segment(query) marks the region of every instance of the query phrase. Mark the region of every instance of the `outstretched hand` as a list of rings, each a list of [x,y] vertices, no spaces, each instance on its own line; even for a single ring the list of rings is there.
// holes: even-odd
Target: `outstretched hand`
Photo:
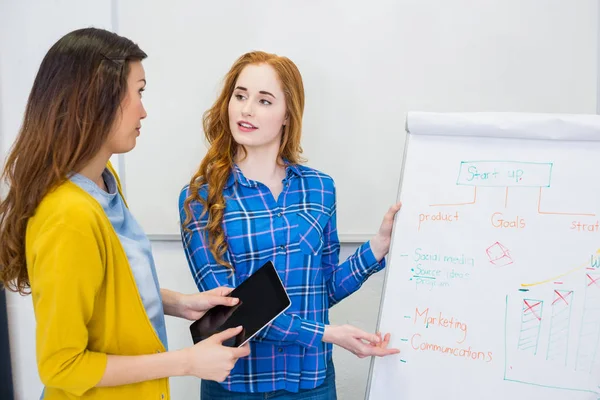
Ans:
[[[371,334],[364,331],[351,325],[346,325],[336,326],[330,325],[325,327],[325,333],[323,337],[323,341],[335,344],[346,349],[360,358],[375,356],[382,357],[400,353],[400,349],[388,348],[390,339],[389,333],[382,338],[381,333]]]

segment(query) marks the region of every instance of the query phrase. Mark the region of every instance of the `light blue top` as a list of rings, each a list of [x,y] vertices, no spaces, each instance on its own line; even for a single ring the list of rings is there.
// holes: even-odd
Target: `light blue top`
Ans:
[[[162,300],[150,242],[140,226],[126,206],[117,188],[116,179],[109,170],[105,169],[102,176],[107,187],[108,193],[101,189],[91,180],[79,174],[71,175],[71,181],[81,187],[99,202],[110,221],[125,251],[147,314],[157,334],[165,347],[168,348],[166,328]]]

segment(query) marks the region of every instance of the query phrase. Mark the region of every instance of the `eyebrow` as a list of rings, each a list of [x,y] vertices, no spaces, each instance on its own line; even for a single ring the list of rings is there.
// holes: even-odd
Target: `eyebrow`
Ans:
[[[276,99],[276,97],[271,93],[267,91],[262,91],[262,90],[258,92],[261,94],[268,95]],[[236,89],[244,91],[248,91],[247,88],[240,86],[238,86],[234,89]]]

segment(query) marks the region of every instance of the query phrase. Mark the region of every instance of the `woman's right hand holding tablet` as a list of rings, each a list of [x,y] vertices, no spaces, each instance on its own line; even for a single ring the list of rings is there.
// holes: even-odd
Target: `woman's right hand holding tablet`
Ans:
[[[225,380],[239,358],[248,356],[250,352],[248,343],[240,348],[224,346],[223,342],[236,336],[242,331],[242,326],[235,328],[231,328],[219,333],[215,334],[208,338],[185,350],[187,353],[187,358],[186,375],[191,375],[202,379],[220,382]]]

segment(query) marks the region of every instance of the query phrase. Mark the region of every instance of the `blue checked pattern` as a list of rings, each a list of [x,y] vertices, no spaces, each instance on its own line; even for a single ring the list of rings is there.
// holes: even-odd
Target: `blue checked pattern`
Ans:
[[[197,201],[190,205],[194,218],[187,227],[191,232],[182,229],[182,239],[191,273],[199,290],[206,291],[221,286],[235,287],[266,262],[273,262],[292,301],[290,308],[252,340],[250,356],[239,360],[222,386],[231,391],[252,393],[285,390],[292,392],[317,387],[326,378],[327,362],[331,359],[332,345],[322,341],[325,325],[329,324],[329,308],[360,288],[367,278],[385,266],[384,259],[378,264],[367,241],[343,263],[339,264],[340,245],[337,234],[335,185],[332,178],[316,170],[304,166],[287,164],[282,193],[276,201],[264,184],[245,178],[240,169],[235,165],[224,189],[226,206],[223,223],[228,246],[225,258],[235,269],[235,273],[216,263],[209,250],[206,230],[207,216],[199,220],[204,207]],[[190,192],[188,185],[182,190],[179,200],[180,220],[184,222],[183,202]],[[207,189],[203,187],[200,194],[205,198]]]

